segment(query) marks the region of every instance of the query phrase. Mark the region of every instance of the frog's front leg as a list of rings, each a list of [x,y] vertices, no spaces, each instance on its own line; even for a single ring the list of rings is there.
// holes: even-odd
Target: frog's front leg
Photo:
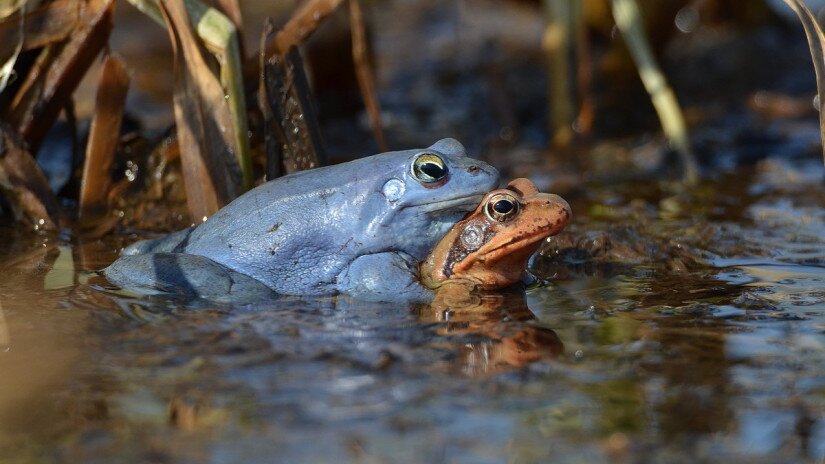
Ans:
[[[211,301],[240,303],[272,298],[277,294],[260,281],[234,271],[205,257],[179,253],[150,253],[122,257],[102,271],[109,281],[121,287],[142,293],[166,293],[177,294],[187,297],[203,298]]]
[[[434,293],[421,284],[418,277],[418,265],[410,256],[396,251],[359,256],[338,276],[337,283],[338,290],[342,293],[367,301],[394,301],[427,302],[431,301]]]

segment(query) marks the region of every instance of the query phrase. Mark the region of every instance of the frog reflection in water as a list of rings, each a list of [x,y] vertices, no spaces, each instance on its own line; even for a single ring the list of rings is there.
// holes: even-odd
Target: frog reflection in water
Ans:
[[[543,359],[556,358],[564,352],[564,344],[552,329],[533,324],[536,318],[526,304],[524,292],[519,290],[458,292],[456,287],[445,293],[442,287],[433,303],[419,308],[419,319],[424,323],[438,323],[437,334],[455,339],[459,353],[454,362],[463,373],[471,376],[487,375],[522,367]]]
[[[278,294],[317,295],[339,293],[360,293],[364,288],[361,283],[370,279],[373,286],[384,282],[409,281],[411,275],[417,275],[418,264],[450,227],[476,206],[484,194],[498,185],[498,171],[485,163],[467,157],[463,145],[452,139],[444,139],[426,149],[385,153],[337,165],[296,173],[266,183],[242,195],[203,223],[157,240],[143,241],[126,248],[120,258],[102,272],[111,282],[128,289],[149,293],[166,292],[214,300],[262,299]]]

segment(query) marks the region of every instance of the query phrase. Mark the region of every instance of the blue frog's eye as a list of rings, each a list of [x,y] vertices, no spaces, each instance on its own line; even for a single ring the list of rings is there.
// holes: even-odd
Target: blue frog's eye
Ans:
[[[511,195],[503,193],[495,195],[488,200],[485,206],[485,214],[491,219],[500,222],[505,222],[513,218],[518,214],[520,205],[517,199]]]
[[[416,179],[424,183],[432,183],[437,182],[445,178],[448,173],[448,168],[442,159],[437,155],[430,153],[425,153],[420,155],[413,161],[412,172]]]

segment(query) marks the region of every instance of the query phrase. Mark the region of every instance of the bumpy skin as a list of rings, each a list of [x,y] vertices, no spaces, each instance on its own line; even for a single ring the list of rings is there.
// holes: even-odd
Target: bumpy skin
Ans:
[[[279,294],[303,295],[360,292],[362,288],[374,287],[379,283],[362,280],[396,272],[399,263],[419,262],[452,225],[476,206],[484,194],[498,184],[498,173],[493,167],[467,157],[463,145],[452,139],[443,139],[427,149],[385,153],[342,164],[292,174],[266,183],[246,193],[222,209],[204,223],[158,240],[139,242],[124,250],[123,256],[103,271],[109,280],[123,287],[162,290],[179,287],[196,288],[213,284],[209,276],[219,274],[249,276]],[[441,182],[425,184],[413,177],[412,162],[422,153],[438,154],[448,167],[449,175]],[[146,264],[153,261],[144,255],[159,253],[197,255],[207,260],[179,260],[177,267],[195,266],[196,270],[181,278]],[[368,270],[364,265],[351,270],[349,266],[363,256],[370,256]]]
[[[560,232],[570,221],[572,214],[569,204],[557,195],[539,192],[531,181],[521,178],[508,183],[507,188],[492,191],[486,195],[479,207],[454,226],[437,245],[420,267],[421,279],[428,288],[437,288],[447,283],[465,282],[475,287],[489,290],[503,288],[519,282],[527,266],[528,261],[544,239]],[[493,205],[499,205],[505,213],[496,213]]]

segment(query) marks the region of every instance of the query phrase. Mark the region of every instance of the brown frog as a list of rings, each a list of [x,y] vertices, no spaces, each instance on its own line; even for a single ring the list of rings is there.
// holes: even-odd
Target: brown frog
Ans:
[[[432,302],[419,309],[420,320],[444,324],[437,330],[440,335],[458,336],[464,353],[456,360],[462,371],[469,375],[491,374],[521,367],[541,359],[555,358],[565,350],[555,331],[531,324],[535,317],[527,306],[523,292],[490,292],[514,285],[520,281],[530,258],[544,239],[561,231],[571,220],[571,211],[567,202],[556,195],[539,192],[533,183],[526,179],[516,179],[505,188],[489,192],[477,209],[451,228],[421,265],[419,271],[421,283],[434,291]],[[481,335],[482,341],[467,342],[464,335]]]
[[[392,266],[372,266],[370,255],[362,258],[361,279],[350,288],[349,294],[359,299],[378,301],[409,301],[426,302],[446,298],[463,299],[464,295],[475,290],[493,290],[507,287],[520,282],[530,257],[538,248],[544,239],[561,231],[571,220],[571,211],[567,202],[557,195],[540,193],[531,181],[522,178],[512,181],[506,188],[494,190],[485,195],[480,205],[451,228],[416,270],[407,260],[396,260]]]
[[[570,221],[572,213],[569,204],[557,195],[539,192],[533,183],[527,179],[519,178],[509,183],[507,187],[489,192],[476,210],[454,225],[440,241],[421,265],[419,274],[422,284],[435,290],[447,283],[469,284],[475,288],[487,290],[503,288],[519,282],[525,270],[529,259],[544,239],[560,232]]]

